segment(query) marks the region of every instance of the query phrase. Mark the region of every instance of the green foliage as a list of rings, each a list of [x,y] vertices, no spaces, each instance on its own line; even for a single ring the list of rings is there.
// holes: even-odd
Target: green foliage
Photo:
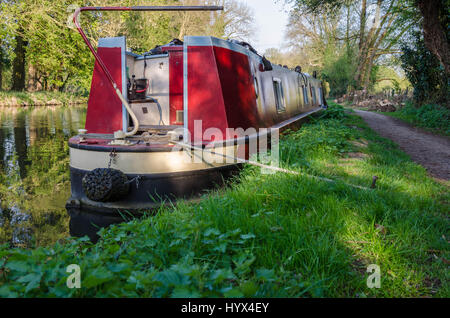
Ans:
[[[7,53],[5,48],[2,42],[3,42],[1,38],[0,40],[0,66],[1,70],[0,71],[6,70],[7,68],[11,66],[11,62],[8,54]],[[1,87],[0,89],[1,91]]]
[[[247,167],[232,187],[211,192],[198,203],[178,202],[175,207],[162,207],[155,215],[100,230],[101,240],[94,246],[86,238],[74,239],[36,250],[0,248],[0,297],[258,297],[406,297],[433,296],[448,297],[450,293],[446,278],[447,266],[443,260],[449,258],[448,244],[445,238],[448,234],[448,190],[427,177],[425,170],[414,163],[391,142],[376,136],[358,117],[342,114],[343,109],[330,104],[331,118],[322,118],[282,137],[282,166],[298,171],[300,175],[279,174],[265,175],[257,167]],[[368,289],[366,269],[369,264],[377,264],[381,266],[382,289]],[[81,268],[81,289],[68,289],[66,267],[77,263]],[[380,177],[377,190],[368,191],[351,188],[342,181],[367,186],[375,174]],[[367,159],[349,161],[347,156],[354,151],[365,152]],[[307,176],[304,172],[336,179],[336,183],[323,182]],[[443,251],[436,258],[429,254],[430,249]],[[356,141],[369,143],[366,148],[357,148]],[[380,232],[376,225],[382,225],[386,231]]]
[[[312,157],[316,157],[319,153],[323,156],[330,156],[350,151],[352,148],[349,142],[353,137],[351,129],[342,126],[342,121],[349,116],[345,112],[343,106],[332,104],[328,109],[314,119],[312,124],[305,124],[304,128],[294,132],[290,131],[281,144],[281,161],[295,167],[310,167],[309,161]]]
[[[176,23],[172,23],[173,18],[169,13],[153,12],[113,12],[111,13],[104,13],[98,22],[100,27],[108,24],[112,22],[118,30],[118,34],[123,35],[127,37],[127,47],[136,53],[141,54],[148,51],[157,45],[167,43],[172,40],[179,27]],[[146,2],[145,5],[172,5],[174,1],[168,0],[152,0]],[[139,1],[133,0],[127,0],[125,3],[121,2],[120,5],[132,6],[139,5]]]
[[[21,0],[11,1],[1,0],[0,5],[0,19],[4,22],[0,27],[0,47],[7,53],[6,57],[10,60],[14,57],[13,50],[15,38],[22,37],[26,42],[26,70],[28,78],[34,89],[68,91],[86,91],[90,88],[94,59],[75,28],[69,28],[67,21],[74,10],[72,5],[109,6],[140,6],[180,5],[180,0],[128,0],[124,1],[110,0],[94,0],[89,3],[75,3],[71,0]],[[152,12],[85,12],[80,15],[80,22],[93,46],[96,46],[99,38],[104,37],[127,36],[127,47],[137,53],[146,52],[158,45],[167,43],[174,38],[195,33],[211,33],[215,36],[231,36],[243,33],[249,36],[252,17],[246,5],[230,0],[226,0],[226,6],[231,8],[217,15],[210,26],[210,15],[204,12],[186,13]],[[200,5],[208,1],[192,1]],[[3,67],[11,68],[4,62]],[[3,59],[0,54],[0,67]],[[218,4],[224,1],[215,0]]]
[[[345,111],[344,107],[338,104],[332,103],[330,103],[330,104],[326,110],[320,114],[318,118],[321,119],[331,119],[342,120],[346,118],[348,118],[348,114]]]
[[[403,108],[396,112],[389,114],[390,115],[401,119],[420,127],[426,128],[440,132],[446,135],[450,135],[450,109],[439,105],[433,104],[427,104],[420,107],[416,107],[413,103],[408,102]]]
[[[414,88],[414,99],[417,104],[432,103],[448,103],[450,100],[449,79],[439,61],[426,47],[424,42],[423,37],[420,33],[416,32],[413,37],[413,42],[409,44],[403,44],[402,48],[403,54],[400,58],[404,72]]]
[[[321,77],[330,84],[330,96],[341,96],[345,94],[349,88],[355,86],[353,77],[357,67],[356,63],[355,54],[352,49],[344,50],[337,52],[334,47],[329,47],[324,57],[324,65],[321,71]]]
[[[345,4],[349,3],[352,1],[344,0],[286,0],[286,2],[291,3],[295,3],[297,6],[305,8],[307,11],[315,13],[319,13],[325,11],[334,10],[338,9]]]
[[[395,92],[399,94],[403,92],[407,89],[412,89],[411,85],[407,79],[403,76],[400,76],[396,70],[396,65],[398,65],[397,58],[392,58],[387,65],[381,65],[377,66],[376,81],[374,85],[374,89],[375,93],[381,92],[386,90],[391,91],[393,88]]]

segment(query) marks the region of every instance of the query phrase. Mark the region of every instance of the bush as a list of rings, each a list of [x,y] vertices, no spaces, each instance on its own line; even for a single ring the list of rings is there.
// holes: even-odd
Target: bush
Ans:
[[[438,60],[426,47],[422,35],[418,32],[414,34],[414,41],[411,45],[404,44],[402,47],[403,55],[400,57],[403,69],[406,76],[414,88],[414,99],[417,104],[432,103],[443,103],[447,104],[449,100],[448,81],[449,80],[445,73],[445,71]]]
[[[322,119],[332,119],[341,120],[348,117],[343,106],[334,103],[330,103],[326,111],[325,111],[321,114],[319,118]]]
[[[412,103],[408,103],[401,109],[392,115],[396,117],[404,120],[418,126],[431,129],[439,130],[446,135],[450,135],[450,110],[442,106],[434,104],[428,104],[421,107],[415,107]]]
[[[321,76],[323,80],[329,83],[330,87],[330,96],[341,96],[347,93],[348,88],[355,85],[353,77],[356,71],[356,67],[354,55],[355,55],[352,50],[336,55],[336,51],[330,49],[325,53],[324,62],[324,66],[321,72]]]

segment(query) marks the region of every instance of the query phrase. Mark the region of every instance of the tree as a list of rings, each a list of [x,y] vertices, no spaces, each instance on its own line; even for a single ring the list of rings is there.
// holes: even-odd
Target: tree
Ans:
[[[442,0],[417,0],[416,3],[423,17],[423,34],[425,43],[427,47],[437,58],[444,67],[447,74],[450,74],[450,54],[449,39],[450,2]]]
[[[3,50],[3,44],[1,38],[0,41],[0,91],[2,90],[3,84],[3,74],[4,64],[7,64],[3,61],[5,61],[5,54]]]
[[[254,14],[250,7],[244,3],[236,0],[214,0],[210,1],[200,0],[183,0],[182,5],[219,5],[224,7],[223,11],[207,13],[203,12],[182,12],[175,14],[173,21],[174,27],[178,31],[177,38],[181,39],[186,35],[208,35],[226,39],[231,38],[249,42],[255,33],[254,20]]]
[[[13,36],[15,44],[14,47],[14,58],[12,64],[12,90],[22,91],[25,87],[25,61],[27,41],[24,38],[24,28],[22,22],[19,18],[24,11],[24,4],[16,0],[1,0],[0,5],[0,19],[5,22],[0,28],[1,42],[2,58],[1,63],[2,69],[5,65],[5,60],[3,55],[4,51],[3,43],[7,37],[9,35]],[[9,14],[12,7],[15,14]]]
[[[334,48],[338,51],[342,46],[337,40],[339,31],[338,26],[339,15],[332,13],[322,13],[314,14],[306,12],[302,10],[295,10],[290,13],[288,28],[287,26],[286,38],[289,40],[289,45],[292,49],[303,53],[303,66],[307,68],[322,68],[326,52]]]
[[[15,55],[13,62],[12,79],[12,88],[10,88],[14,91],[21,91],[25,89],[25,70],[26,58],[25,60],[27,42],[23,39],[23,29],[19,28],[19,29],[15,38],[16,44],[14,51]]]
[[[28,88],[34,90],[40,88],[47,90],[64,90],[68,87],[79,86],[85,89],[89,88],[94,62],[81,37],[76,30],[68,28],[67,21],[70,14],[67,10],[74,0],[0,0],[0,19],[8,22],[0,26],[0,38],[4,41],[2,30],[5,26],[12,39],[9,44],[14,43],[13,89],[22,91],[28,78]],[[230,37],[248,41],[254,32],[253,25],[253,14],[246,4],[233,0],[90,0],[88,6],[119,6],[158,5],[225,5],[225,12],[203,12],[87,12],[81,15],[81,24],[94,47],[100,37],[126,36],[128,48],[137,53],[146,52],[156,46],[167,43],[174,38],[182,38],[186,35],[210,35],[223,38]]]
[[[411,40],[408,44],[404,43],[402,49],[404,53],[400,58],[404,70],[408,79],[414,88],[414,99],[417,105],[421,105],[427,103],[441,102],[447,106],[450,99],[448,88],[448,76],[436,56],[429,51],[425,43],[423,35],[419,32],[415,32]]]
[[[399,42],[414,25],[414,21],[405,19],[404,12],[410,10],[407,0],[359,0],[334,1],[328,0],[299,0],[287,1],[294,4],[294,9],[291,15],[291,20],[298,16],[299,22],[290,24],[288,37],[292,38],[292,34],[297,34],[298,37],[305,37],[315,42],[315,47],[321,47],[323,52],[331,50],[330,46],[336,47],[336,56],[340,56],[340,51],[344,48],[347,53],[347,61],[355,61],[356,65],[354,72],[353,80],[349,81],[355,89],[363,89],[367,92],[375,80],[374,64],[384,56],[399,52]],[[310,21],[312,16],[322,27],[316,28],[314,23],[306,23],[300,21]],[[324,56],[318,55],[319,59],[323,60]],[[356,47],[357,53],[353,54]]]
[[[4,82],[4,70],[10,66],[10,55],[8,51],[8,43],[10,39],[11,28],[9,26],[9,21],[5,19],[2,19],[2,23],[0,25],[0,90],[2,90]],[[0,18],[3,18],[1,14],[7,6],[9,4],[4,0],[0,0]]]
[[[423,21],[422,26],[425,43],[428,48],[438,59],[444,67],[447,74],[449,73],[450,69],[449,30],[448,26],[450,17],[448,13],[450,10],[450,2],[447,0],[410,0],[405,1],[407,6],[416,6],[420,11]],[[285,0],[290,3],[294,2],[298,6],[302,6],[306,8],[311,12],[317,13],[326,10],[335,10],[341,7],[348,1],[344,0]],[[362,8],[366,4],[367,0],[362,0]],[[365,10],[362,10],[361,18],[363,19]],[[363,23],[360,24],[362,27]]]

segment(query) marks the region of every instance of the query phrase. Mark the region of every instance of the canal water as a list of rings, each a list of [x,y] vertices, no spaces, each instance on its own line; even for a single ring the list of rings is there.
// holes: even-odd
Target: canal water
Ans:
[[[48,245],[68,236],[68,216],[65,210],[65,204],[70,195],[69,162],[69,156],[68,139],[77,133],[78,129],[84,128],[86,110],[85,106],[69,107],[9,108],[0,108],[0,244],[7,244],[11,246],[32,247]]]

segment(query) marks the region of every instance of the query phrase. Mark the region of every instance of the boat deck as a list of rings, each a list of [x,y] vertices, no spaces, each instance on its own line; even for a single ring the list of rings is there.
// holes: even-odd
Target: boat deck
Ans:
[[[86,135],[80,135],[69,139],[69,146],[72,148],[96,151],[110,151],[114,150],[117,152],[142,152],[165,151],[171,151],[175,145],[170,142],[170,136],[166,135],[161,136],[157,135],[147,135],[131,138],[127,138],[127,145],[111,144],[114,140],[114,135]]]

